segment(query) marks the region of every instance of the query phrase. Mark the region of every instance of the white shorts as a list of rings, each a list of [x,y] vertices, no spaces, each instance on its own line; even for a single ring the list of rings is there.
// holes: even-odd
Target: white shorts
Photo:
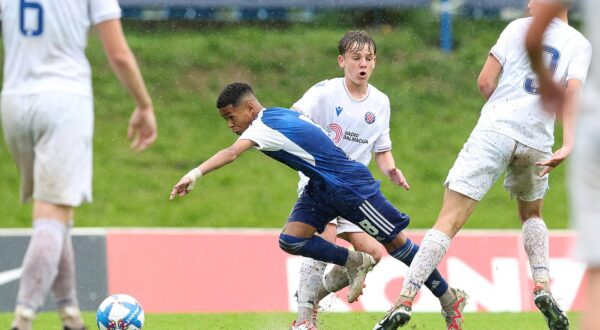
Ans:
[[[502,173],[506,172],[504,187],[512,196],[524,201],[531,201],[542,199],[548,189],[548,175],[540,177],[541,167],[535,165],[536,162],[548,159],[552,156],[551,152],[545,152],[524,145],[505,135],[490,131],[474,130],[460,152],[444,183],[446,187],[478,201],[482,199]]]
[[[572,223],[578,234],[577,245],[577,254],[592,267],[600,267],[600,139],[600,114],[595,111],[583,112],[581,116],[577,130],[577,136],[574,150],[572,154],[569,169],[569,188],[571,200],[571,207]]]
[[[78,206],[84,202],[90,202],[92,198],[91,188],[92,184],[92,148],[93,126],[93,101],[91,97],[64,93],[49,92],[30,95],[3,95],[1,102],[1,114],[5,140],[21,174],[21,200],[24,202],[32,199],[60,205]]]
[[[337,217],[337,218],[329,222],[332,224],[336,225],[337,229],[337,235],[344,233],[364,232],[364,230],[359,227],[355,224],[341,217]]]

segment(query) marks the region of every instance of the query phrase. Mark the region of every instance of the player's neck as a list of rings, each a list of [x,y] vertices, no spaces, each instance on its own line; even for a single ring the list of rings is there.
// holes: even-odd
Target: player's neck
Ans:
[[[556,16],[556,18],[557,18],[566,23],[567,24],[569,24],[568,17],[567,13],[565,12],[566,13],[562,13]]]
[[[355,99],[356,100],[362,100],[368,95],[369,91],[368,83],[360,84],[356,84],[349,79],[345,78],[344,80],[346,89],[351,98]]]

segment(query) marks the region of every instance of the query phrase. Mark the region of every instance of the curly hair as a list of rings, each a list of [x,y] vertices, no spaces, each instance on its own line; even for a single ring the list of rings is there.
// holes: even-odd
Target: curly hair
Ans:
[[[249,84],[242,82],[236,82],[228,85],[223,88],[218,97],[216,104],[217,108],[222,108],[230,105],[234,106],[238,106],[242,98],[248,94],[255,95],[253,89]]]

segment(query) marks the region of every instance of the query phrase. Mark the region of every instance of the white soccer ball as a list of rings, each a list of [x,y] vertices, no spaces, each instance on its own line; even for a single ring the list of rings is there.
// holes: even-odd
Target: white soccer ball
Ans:
[[[97,325],[100,330],[135,330],[142,329],[145,317],[142,307],[136,299],[126,294],[115,294],[105,299],[100,305],[97,311]]]

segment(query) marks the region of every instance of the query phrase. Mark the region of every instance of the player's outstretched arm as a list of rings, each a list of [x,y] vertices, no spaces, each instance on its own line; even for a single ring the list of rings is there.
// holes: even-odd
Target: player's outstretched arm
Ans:
[[[96,27],[103,45],[105,53],[112,68],[118,78],[135,100],[136,107],[130,118],[128,130],[128,138],[133,140],[131,147],[135,150],[142,151],[151,145],[157,139],[157,128],[155,116],[151,99],[148,93],[143,79],[137,63],[126,41],[122,28],[120,20],[116,19],[99,23]]]
[[[239,155],[256,145],[253,141],[244,139],[239,139],[231,146],[218,152],[199,166],[193,169],[181,178],[177,184],[173,188],[170,194],[170,200],[173,200],[177,196],[183,196],[193,189],[196,182],[203,176],[234,161]]]
[[[404,176],[401,170],[396,167],[392,152],[389,150],[387,151],[375,153],[375,159],[376,163],[382,172],[394,183],[402,187],[406,190],[410,189],[410,186]]]
[[[575,79],[568,80],[563,103],[560,112],[562,114],[563,130],[563,140],[561,148],[554,152],[551,158],[545,161],[536,163],[539,166],[544,167],[539,176],[542,176],[548,173],[558,166],[568,157],[572,150],[574,145],[575,125],[579,107],[579,98],[583,84],[580,80]]]
[[[537,73],[541,99],[546,110],[556,113],[562,110],[562,104],[564,100],[564,90],[552,80],[552,75],[545,65],[543,59],[543,48],[542,41],[544,32],[552,20],[563,8],[560,4],[539,4],[538,8],[525,38],[525,46],[530,58],[532,70]]]

